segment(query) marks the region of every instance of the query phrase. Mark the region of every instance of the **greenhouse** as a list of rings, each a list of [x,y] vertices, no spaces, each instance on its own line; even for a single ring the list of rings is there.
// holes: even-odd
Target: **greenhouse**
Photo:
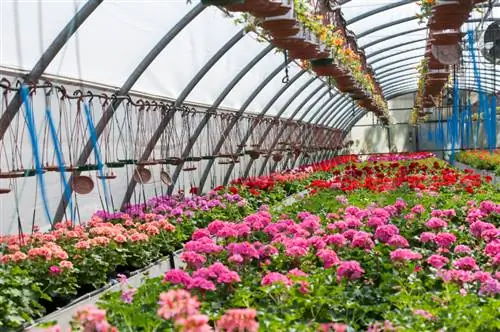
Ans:
[[[0,331],[160,332],[353,331],[500,331],[500,116],[500,87],[496,63],[500,63],[500,0],[152,0],[148,1],[84,0],[48,1],[0,0]]]

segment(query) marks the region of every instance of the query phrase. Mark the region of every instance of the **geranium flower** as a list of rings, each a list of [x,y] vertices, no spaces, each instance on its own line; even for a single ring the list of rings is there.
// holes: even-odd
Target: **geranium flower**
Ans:
[[[256,310],[252,309],[228,309],[224,314],[216,323],[216,331],[225,331],[229,332],[236,331],[241,331],[254,332],[258,331],[259,325],[256,319]]]
[[[401,261],[418,260],[422,258],[422,255],[418,253],[412,251],[408,249],[396,249],[390,253],[391,260],[394,261]]]
[[[347,278],[349,280],[355,280],[361,278],[362,275],[365,271],[361,268],[360,264],[356,261],[350,260],[352,261],[341,261],[339,266],[337,269],[337,281],[339,281],[343,279],[343,278]]]
[[[433,266],[434,268],[439,269],[446,265],[449,261],[449,259],[443,256],[434,254],[436,255],[432,255],[427,259],[427,263]]]

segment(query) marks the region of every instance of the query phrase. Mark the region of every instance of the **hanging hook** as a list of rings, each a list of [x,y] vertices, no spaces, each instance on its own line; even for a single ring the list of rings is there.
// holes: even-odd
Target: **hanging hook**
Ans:
[[[106,93],[101,93],[103,94],[99,95],[99,100],[102,106],[102,108],[104,108],[108,105],[109,99],[109,98]],[[101,100],[104,99],[104,102]]]
[[[60,86],[56,86],[56,89],[61,95],[60,99],[62,100],[67,96],[67,92],[64,86],[62,85]]]
[[[49,97],[52,93],[54,88],[52,83],[49,81],[45,81],[44,84],[46,86],[45,93],[46,97]]]

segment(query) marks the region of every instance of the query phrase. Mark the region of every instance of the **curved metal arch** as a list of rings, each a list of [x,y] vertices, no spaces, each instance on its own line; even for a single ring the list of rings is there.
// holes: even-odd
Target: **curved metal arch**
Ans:
[[[404,46],[406,46],[414,44],[421,42],[424,42],[428,39],[426,38],[420,38],[422,39],[411,40],[407,42],[398,44],[393,46],[378,50],[367,55],[366,56],[367,60],[373,58],[373,57],[401,47]]]
[[[411,67],[403,70],[399,70],[399,71],[386,74],[379,77],[379,83],[381,87],[383,87],[385,83],[392,82],[393,78],[394,79],[393,75],[400,75],[395,77],[398,79],[402,77],[411,76],[413,72],[417,74],[419,74],[418,70],[415,68]]]
[[[413,3],[419,1],[417,0],[404,0],[391,4],[385,5],[376,9],[369,11],[355,17],[350,20],[347,21],[347,25],[350,25],[374,15],[402,6]]]
[[[411,33],[428,30],[427,29],[427,27],[421,27],[423,28],[419,28],[408,30],[402,31],[396,34],[391,35],[384,37],[378,39],[368,43],[360,46],[361,48],[365,50],[368,48],[388,40],[406,35]]]
[[[307,96],[295,110],[291,116],[289,118],[290,121],[294,121],[293,120],[299,111],[304,107],[306,103],[318,93],[321,89],[325,88],[324,84],[319,86]],[[270,151],[273,151],[275,147],[281,138],[286,129],[286,126],[282,126],[277,136],[275,137],[270,146]],[[262,174],[264,170],[267,163],[271,156],[271,153],[268,153],[265,157],[263,162],[261,164],[261,169],[260,174]],[[323,94],[323,97],[327,92],[328,94],[328,90],[327,89]],[[287,141],[288,140],[291,134],[289,134],[287,139],[286,137],[285,141]]]
[[[186,98],[196,86],[199,82],[224,55],[245,36],[245,29],[241,29],[216,52],[195,75],[191,80],[184,88],[174,104],[174,111],[168,113],[160,122],[157,128],[144,149],[139,161],[147,160],[150,156],[162,134],[165,129],[175,115],[175,109],[182,105],[182,104]],[[122,209],[126,207],[134,191],[137,182],[134,177],[131,177],[130,181],[127,187],[127,190],[122,200]]]
[[[325,125],[335,118],[338,116],[336,115],[348,114],[350,108],[354,107],[353,106],[353,105],[357,106],[355,103],[355,101],[349,98],[344,100],[339,104],[335,107],[338,111],[336,112],[332,112],[330,111],[324,119],[320,122],[319,119],[316,124]]]
[[[358,122],[362,119],[365,114],[361,113],[358,116],[351,121],[347,126],[344,132],[344,138],[346,137],[348,133],[350,133],[352,129],[356,124]]]
[[[350,119],[356,118],[361,113],[365,114],[369,113],[367,111],[363,109],[358,107],[353,110],[353,114],[352,114],[349,116],[344,116],[342,120],[337,120],[337,126],[338,126],[340,130],[345,131],[346,127],[346,124],[349,120]]]
[[[262,90],[266,87],[269,82],[279,74],[281,70],[291,63],[291,59],[286,60],[288,61],[282,63],[261,82],[252,92],[245,101],[237,113],[238,118],[235,117],[229,125],[221,136],[219,140],[216,144],[213,151],[214,154],[218,153],[223,144],[225,139],[232,129],[237,123],[238,120],[252,102]],[[199,186],[200,190],[203,190],[206,180],[215,161],[215,159],[210,159],[207,164],[200,179]],[[295,78],[296,77],[292,78],[292,84]],[[306,71],[302,71],[300,75],[301,75]]]
[[[181,156],[183,162],[176,166],[175,170],[172,176],[172,183],[170,187],[173,189],[176,183],[184,163],[184,158],[188,157],[194,145],[215,111],[240,80],[258,63],[272,50],[276,47],[274,47],[271,43],[256,56],[231,80],[220,94],[212,105],[208,110],[201,122],[199,123],[192,136],[189,138],[188,143]],[[236,115],[238,121],[242,114]]]
[[[319,98],[308,107],[301,116],[298,121],[299,122],[301,122],[305,117],[312,109],[324,96],[323,94],[320,98]],[[320,110],[323,106],[324,108],[330,101],[331,103],[331,99],[327,99],[320,107]],[[287,154],[284,164],[287,165],[290,158],[289,154],[288,156]],[[330,92],[327,89],[326,93]]]
[[[315,124],[320,121],[325,116],[325,112],[329,112],[329,109],[321,108],[322,109],[317,109],[311,118],[310,118],[305,122],[310,123],[314,123]],[[330,101],[333,104],[327,107],[331,108],[335,107],[341,102],[346,99],[346,95],[339,94],[330,99]]]
[[[392,71],[407,67],[411,67],[416,68],[416,66],[418,66],[420,62],[412,62],[414,63],[409,63],[403,64],[399,66],[393,67],[384,71],[377,73],[378,76],[392,72]],[[487,68],[479,68],[479,71],[482,73],[488,73],[490,70]],[[473,63],[470,61],[461,61],[461,63]],[[500,72],[500,69],[495,70],[499,72]]]
[[[69,21],[43,53],[29,73],[23,78],[23,83],[29,83],[37,81],[62,48],[79,28],[86,20],[97,8],[104,0],[88,0],[83,6]],[[4,135],[18,111],[22,103],[21,97],[18,90],[7,106],[0,119],[0,141],[3,139]]]
[[[399,83],[401,80],[406,79],[416,79],[418,82],[419,75],[420,74],[418,72],[411,74],[404,74],[396,77],[392,77],[390,80],[383,82],[389,84],[381,84],[381,88],[385,91],[388,88],[394,86],[394,85]],[[481,83],[486,88],[495,90],[495,82],[490,78],[492,77],[482,77],[481,79]],[[464,83],[471,84],[475,82],[475,80],[473,79],[466,79],[462,78],[458,80],[459,84]]]
[[[303,91],[319,77],[315,76],[306,81],[302,87],[296,91],[282,107],[279,111],[273,118],[277,121],[294,100],[298,98]],[[260,147],[267,138],[267,136],[274,125],[274,123],[270,123],[265,130],[257,143]],[[245,169],[244,176],[246,179],[255,159],[250,159],[247,164]],[[224,185],[227,185],[230,177],[231,172],[228,171],[224,179]],[[247,140],[251,136],[249,131],[247,136],[242,142],[241,145],[245,145]]]
[[[402,91],[411,91],[407,93],[410,93],[415,92],[419,90],[411,84],[406,84],[408,85],[398,86],[394,87],[388,91],[387,92],[388,100],[396,98],[395,95],[401,96],[398,94]],[[478,92],[475,86],[475,85],[476,84],[471,82],[466,85],[459,86],[459,89],[465,91],[471,91]],[[487,91],[487,93],[493,94],[495,90],[490,90],[492,91]]]
[[[412,21],[417,19],[416,15],[415,15],[408,17],[399,19],[394,21],[392,21],[376,26],[365,31],[357,34],[357,38],[358,40],[371,34],[390,27],[411,21]]]
[[[401,63],[403,61],[418,59],[423,59],[424,57],[424,55],[422,53],[421,55],[417,55],[409,57],[399,60],[387,63],[383,65],[373,69],[376,74],[377,72],[377,71],[381,69],[386,68],[395,64]]]
[[[159,55],[172,40],[195,18],[203,11],[206,7],[200,3],[194,7],[170,29],[146,55],[129,76],[116,95],[127,95],[133,86],[149,66]],[[96,127],[96,137],[99,138],[118,107],[122,103],[123,99],[118,99],[110,105],[103,114]],[[68,203],[65,198],[68,193],[64,193],[61,198],[54,218],[54,223],[61,221]],[[85,163],[93,150],[93,142],[89,139],[79,157],[77,163],[79,165]],[[77,173],[73,173],[70,178],[70,183]],[[70,195],[73,191],[70,185]]]
[[[408,53],[423,50],[425,51],[425,47],[415,47],[417,48],[407,49],[403,51],[397,52],[396,52],[386,56],[387,57],[382,57],[378,59],[376,59],[370,62],[370,65],[374,66],[373,65],[383,60],[387,60],[394,57],[404,55]],[[412,56],[405,59],[401,59],[401,60],[395,62],[391,62],[391,64],[397,63],[404,60],[413,58],[413,56]],[[382,66],[386,65],[384,64],[380,67],[376,69],[384,68]],[[423,54],[419,56],[424,56],[424,54]]]

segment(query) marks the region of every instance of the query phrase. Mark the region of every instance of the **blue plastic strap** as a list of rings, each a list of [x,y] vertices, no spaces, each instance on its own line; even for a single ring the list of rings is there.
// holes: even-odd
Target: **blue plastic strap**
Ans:
[[[59,142],[56,128],[55,127],[50,108],[49,108],[47,104],[46,112],[46,116],[48,124],[55,151],[60,177],[64,187],[64,195],[68,204],[70,211],[71,220],[74,221],[74,214],[70,190],[70,186],[66,178],[65,173],[64,162],[61,148]]]
[[[91,112],[88,103],[84,103],[84,108],[87,120],[89,131],[90,137],[92,142],[93,148],[94,153],[97,164],[98,172],[101,179],[102,184],[106,203],[108,203],[108,192],[106,183],[103,170],[103,165],[102,160],[100,154],[99,147],[97,143],[97,137],[94,124],[92,118]]]
[[[20,89],[21,98],[24,105],[26,117],[26,122],[28,129],[32,150],[37,179],[39,183],[40,190],[45,214],[46,218],[52,227],[52,219],[49,208],[45,182],[43,175],[43,170],[40,157],[38,142],[36,131],[36,127],[33,112],[29,100],[29,91],[26,85],[23,84]]]

